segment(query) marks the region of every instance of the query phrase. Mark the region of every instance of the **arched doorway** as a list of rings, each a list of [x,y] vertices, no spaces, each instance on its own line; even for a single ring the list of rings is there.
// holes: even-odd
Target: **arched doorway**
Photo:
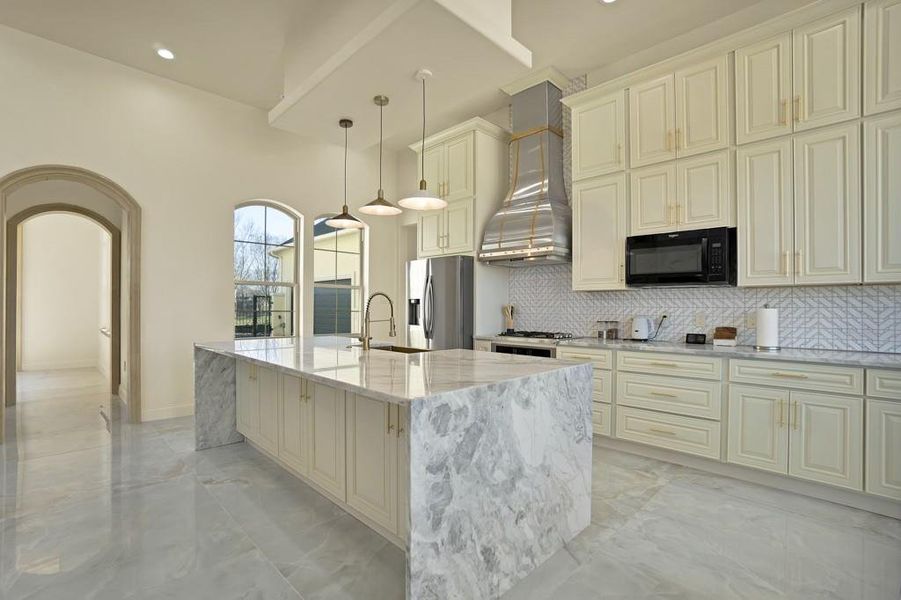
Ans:
[[[6,238],[0,246],[3,255],[4,283],[1,296],[4,309],[0,365],[3,375],[1,411],[15,402],[16,393],[17,311],[17,259],[20,225],[25,221],[42,213],[65,212],[79,214],[92,220],[108,231],[113,238],[114,268],[112,329],[117,343],[113,343],[116,368],[112,368],[113,393],[123,399],[127,410],[128,421],[137,422],[141,419],[140,336],[140,276],[141,210],[135,200],[118,185],[98,174],[76,167],[48,165],[23,169],[0,179],[0,215],[5,223],[0,232]],[[8,211],[8,200],[12,194],[32,184],[46,181],[68,181],[85,185],[100,193],[122,211],[122,225],[118,227],[97,211],[74,204],[55,202],[34,205],[14,212]]]

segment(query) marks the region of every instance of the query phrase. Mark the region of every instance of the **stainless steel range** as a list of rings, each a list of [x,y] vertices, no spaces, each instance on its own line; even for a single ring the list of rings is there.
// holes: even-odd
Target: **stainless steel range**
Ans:
[[[556,354],[556,344],[558,340],[572,339],[572,333],[556,332],[526,331],[515,331],[500,334],[492,343],[492,352],[555,358]]]

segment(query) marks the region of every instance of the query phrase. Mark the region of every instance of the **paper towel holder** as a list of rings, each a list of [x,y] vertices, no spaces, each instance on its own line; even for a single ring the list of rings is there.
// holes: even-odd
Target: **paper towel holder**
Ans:
[[[762,352],[770,352],[774,353],[779,351],[781,349],[780,346],[764,346],[755,344],[753,347],[755,351]],[[771,308],[767,302],[763,307],[765,310]],[[759,328],[759,322],[758,325]]]

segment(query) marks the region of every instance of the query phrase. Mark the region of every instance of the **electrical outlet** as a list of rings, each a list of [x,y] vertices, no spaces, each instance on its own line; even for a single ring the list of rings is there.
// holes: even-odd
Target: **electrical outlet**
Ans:
[[[706,327],[706,316],[702,313],[696,313],[694,317],[694,325],[697,327],[702,328]]]
[[[749,328],[756,328],[757,323],[756,320],[756,312],[751,312],[746,315],[745,319],[746,327]]]

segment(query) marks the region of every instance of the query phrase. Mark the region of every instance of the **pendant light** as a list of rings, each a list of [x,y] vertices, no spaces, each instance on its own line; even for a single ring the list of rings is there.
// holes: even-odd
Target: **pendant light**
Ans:
[[[348,141],[348,129],[353,126],[353,121],[349,119],[340,119],[339,126],[344,129],[345,136],[344,153],[344,202],[342,210],[340,214],[330,218],[325,221],[327,226],[337,229],[361,229],[365,227],[363,223],[349,213],[347,202],[347,163]]]
[[[427,183],[424,177],[424,151],[426,127],[425,80],[433,74],[428,69],[422,69],[416,73],[416,78],[422,82],[422,130],[421,169],[423,179],[420,180],[418,190],[402,199],[398,203],[401,207],[413,210],[435,210],[447,207],[447,202],[436,194],[427,189]]]
[[[378,95],[373,98],[373,103],[379,107],[380,118],[379,155],[379,185],[377,197],[359,209],[361,213],[377,216],[394,216],[402,213],[402,210],[384,198],[384,192],[382,188],[382,157],[383,135],[383,107],[389,103],[388,97],[382,95]]]

